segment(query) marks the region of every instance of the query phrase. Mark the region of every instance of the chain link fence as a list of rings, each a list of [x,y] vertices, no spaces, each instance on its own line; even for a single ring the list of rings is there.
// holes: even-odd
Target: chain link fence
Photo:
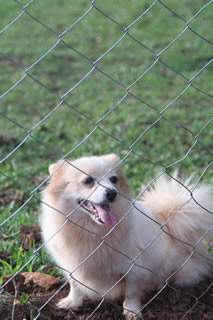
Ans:
[[[32,226],[38,223],[41,200],[40,193],[53,174],[43,178],[49,164],[61,159],[70,164],[70,160],[86,154],[118,153],[121,159],[118,165],[123,168],[139,198],[164,172],[189,191],[190,199],[193,198],[193,191],[201,181],[211,182],[212,154],[212,84],[212,54],[211,25],[213,1],[179,2],[172,4],[167,1],[123,2],[83,1],[78,4],[55,1],[46,5],[37,0],[15,1],[11,4],[1,4],[3,21],[0,32],[0,62],[2,79],[0,100],[1,104],[1,185],[0,202],[2,210],[1,219],[1,263],[3,279],[1,283],[2,319],[64,319],[122,319],[122,306],[114,302],[105,301],[105,294],[100,296],[100,301],[86,306],[80,313],[73,311],[58,311],[54,306],[59,297],[64,296],[69,279],[47,293],[32,288],[34,279],[26,291],[22,272],[46,272],[54,275],[58,272],[48,264],[48,258],[40,241],[39,230]],[[210,305],[213,282],[209,281],[201,284],[199,288],[179,290],[170,284],[168,278],[160,290],[150,295],[143,305],[142,311],[145,319],[211,319],[213,310]],[[179,167],[188,177],[193,173],[197,179],[192,191],[172,174],[173,170]],[[184,265],[196,251],[197,246],[211,230],[211,226],[193,248]],[[81,264],[85,263],[106,240],[101,236],[101,244]],[[144,179],[146,183],[141,191],[137,191]],[[166,230],[163,225],[157,237]],[[159,173],[154,175],[156,167]],[[113,227],[109,234],[115,231]],[[153,243],[155,239],[145,249]]]

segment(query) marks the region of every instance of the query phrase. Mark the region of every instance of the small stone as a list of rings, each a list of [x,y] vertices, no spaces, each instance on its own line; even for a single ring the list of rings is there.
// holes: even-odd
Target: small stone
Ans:
[[[42,288],[46,291],[51,291],[54,289],[58,288],[60,285],[60,281],[56,278],[50,275],[42,273],[36,272],[24,272],[20,274],[23,275],[25,279],[24,283],[25,287],[29,287],[31,288],[33,284],[33,287],[38,287]]]
[[[21,274],[18,274],[14,279],[12,274],[10,274],[8,275],[3,276],[3,283],[4,285],[7,281],[8,282],[4,287],[6,291],[11,293],[12,295],[15,294],[15,290],[16,288],[19,292],[22,291],[23,291],[24,283],[25,279],[24,278]]]
[[[19,291],[22,292],[31,293],[36,289],[40,288],[38,289],[45,291],[51,291],[54,289],[58,288],[60,285],[60,281],[56,278],[50,275],[42,273],[36,272],[22,272],[15,277],[14,280],[9,281],[5,287],[6,288],[4,289],[12,294],[14,294],[15,290],[14,284],[19,287]],[[3,278],[3,284],[7,282],[13,275],[9,274],[11,275],[5,275]]]

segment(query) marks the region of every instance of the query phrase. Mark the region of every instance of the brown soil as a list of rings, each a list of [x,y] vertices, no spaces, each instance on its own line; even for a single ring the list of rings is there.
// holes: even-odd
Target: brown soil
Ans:
[[[26,250],[33,246],[36,248],[38,246],[41,241],[41,231],[39,226],[35,226],[21,225],[20,228],[19,233],[21,241],[23,244],[23,249]]]
[[[6,206],[12,202],[13,201],[18,204],[20,204],[20,205],[24,203],[24,192],[16,191],[12,190],[8,190],[4,192],[0,192],[0,206]]]
[[[6,134],[1,134],[0,132],[0,146],[3,145],[9,145],[17,143],[17,138],[12,136],[10,136]]]
[[[67,286],[60,292],[44,307],[43,306],[47,301],[57,290],[56,288],[48,292],[37,285],[32,285],[25,288],[23,284],[23,279],[19,276],[21,284],[20,291],[16,290],[16,293],[12,285],[17,288],[18,281],[14,282],[7,287],[8,292],[0,296],[0,320],[31,320],[35,318],[39,315],[37,319],[42,320],[46,319],[51,320],[83,320],[88,318],[96,320],[116,320],[123,319],[122,312],[121,302],[117,304],[112,304],[108,302],[104,302],[99,308],[98,306],[99,302],[85,302],[78,312],[69,311],[57,309],[55,303],[61,298],[67,295],[69,288]],[[199,284],[197,287],[180,290],[182,289],[167,288],[163,291],[150,303],[146,307],[143,311],[144,320],[177,320],[181,319],[192,320],[213,320],[213,306],[212,302],[213,294],[213,286],[210,281]],[[28,300],[25,304],[21,300],[21,296],[24,291],[29,294]],[[144,304],[157,293],[155,292],[145,299]],[[41,308],[40,315],[38,309]],[[17,298],[14,300],[15,293]]]

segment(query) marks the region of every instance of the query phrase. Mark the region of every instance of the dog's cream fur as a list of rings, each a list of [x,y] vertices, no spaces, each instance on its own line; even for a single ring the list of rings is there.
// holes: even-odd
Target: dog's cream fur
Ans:
[[[79,308],[82,304],[85,297],[114,299],[124,296],[124,313],[127,319],[141,318],[141,299],[146,292],[160,288],[168,281],[180,285],[193,285],[209,274],[212,267],[211,257],[200,239],[203,235],[213,224],[213,215],[205,210],[213,212],[213,198],[212,189],[208,186],[201,186],[194,189],[192,199],[189,191],[180,184],[174,180],[161,176],[150,190],[146,192],[141,200],[135,202],[130,199],[129,187],[126,179],[119,168],[114,169],[119,160],[114,154],[97,157],[87,157],[72,161],[71,165],[66,162],[61,161],[50,166],[49,170],[52,175],[50,182],[43,193],[43,200],[41,220],[41,226],[44,240],[51,255],[70,280],[71,289],[69,295],[58,303],[59,308]],[[78,203],[78,199],[88,199],[93,202],[99,204],[106,202],[106,192],[109,188],[118,191],[116,198],[109,202],[110,210],[115,213],[120,221],[112,227],[99,223]],[[98,180],[93,185],[85,184],[85,179],[88,175],[94,177]],[[118,180],[115,184],[109,180],[113,176],[117,176]],[[190,183],[187,181],[187,188],[191,189]]]

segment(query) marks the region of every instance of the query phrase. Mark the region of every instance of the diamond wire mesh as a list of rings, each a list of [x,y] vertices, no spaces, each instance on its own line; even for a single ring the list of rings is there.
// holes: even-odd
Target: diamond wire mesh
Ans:
[[[71,164],[68,159],[77,150],[91,139],[97,131],[108,137],[122,148],[127,150],[118,165],[122,165],[132,154],[142,161],[147,161],[155,166],[160,166],[162,171],[148,183],[145,189],[137,196],[131,205],[136,206],[136,201],[154,181],[165,172],[189,191],[189,202],[193,195],[193,190],[190,190],[170,173],[169,169],[174,167],[185,161],[198,144],[209,156],[213,156],[211,149],[202,142],[201,136],[210,126],[213,118],[209,118],[195,134],[189,127],[170,119],[166,114],[168,110],[192,88],[204,97],[212,98],[211,93],[197,85],[195,80],[205,71],[209,69],[213,59],[208,60],[190,77],[179,71],[163,59],[163,54],[171,48],[189,32],[209,45],[213,44],[208,38],[193,29],[192,24],[202,13],[212,9],[213,1],[206,2],[202,7],[201,3],[199,8],[190,19],[185,19],[172,8],[162,1],[158,0],[149,3],[145,9],[125,26],[105,11],[98,1],[92,1],[75,21],[60,33],[41,20],[37,18],[36,14],[32,14],[30,10],[36,1],[32,0],[24,5],[19,1],[14,1],[21,11],[0,31],[0,36],[7,35],[7,32],[26,16],[32,21],[45,29],[54,36],[54,43],[32,63],[27,67],[11,55],[6,54],[3,47],[0,51],[3,61],[8,61],[21,70],[24,74],[14,81],[0,96],[0,101],[4,104],[6,98],[28,78],[41,88],[55,96],[58,101],[51,110],[29,128],[10,116],[5,112],[0,112],[2,118],[24,132],[24,137],[12,150],[4,155],[1,160],[2,165],[6,163],[12,158],[16,157],[16,152],[30,140],[42,146],[58,157]],[[193,142],[182,157],[165,165],[141,154],[136,147],[139,142],[143,142],[145,135],[162,120],[183,130],[191,136]],[[35,133],[37,128],[42,127],[64,105],[77,116],[83,118],[92,125],[92,129],[71,149],[65,153],[60,152],[57,148],[51,146],[37,137]],[[67,88],[63,94],[43,83],[38,75],[35,76],[32,72],[40,63],[45,62],[48,56],[62,44],[67,48],[67,54],[74,52],[88,67],[87,72],[82,73],[72,86]],[[92,12],[98,13],[102,18],[103,24],[107,21],[120,29],[122,35],[97,57],[94,59],[66,41],[66,37],[86,19]],[[106,81],[110,81],[113,85],[122,89],[124,93],[120,99],[115,103],[96,120],[80,108],[73,106],[69,101],[70,95],[79,88],[80,92],[82,87],[95,72],[99,73]],[[101,62],[117,48],[125,39],[129,39],[138,47],[146,51],[155,60],[131,82],[127,84],[109,73],[101,66]],[[171,14],[184,25],[179,33],[160,50],[155,50],[132,34],[131,30],[149,14],[153,11],[156,6],[160,7],[163,12]],[[146,112],[153,111],[158,116],[144,128],[130,144],[123,139],[119,138],[106,129],[103,123],[110,116],[116,112],[120,112],[121,104],[131,97],[137,103],[146,107]],[[161,109],[139,97],[133,90],[136,85],[141,83],[147,75],[154,69],[156,65],[165,67],[170,72],[177,75],[184,83],[183,88]],[[4,181],[10,181],[22,189],[26,195],[25,200],[19,207],[1,222],[1,228],[9,223],[13,224],[13,218],[21,213],[24,208],[34,199],[38,202],[42,202],[37,194],[55,172],[44,179],[34,188],[30,188],[17,179],[9,175],[5,170],[1,172]],[[41,244],[38,248],[32,248],[33,254],[17,271],[11,278],[2,285],[2,290],[28,265],[33,261],[45,244]],[[73,279],[73,272],[101,247],[103,243],[107,244],[107,236],[114,230],[114,226],[105,237],[98,235],[101,244],[74,270],[68,272]],[[44,308],[64,287],[68,280],[40,307],[36,308],[37,312],[35,319],[40,317]],[[164,286],[144,305],[142,311],[167,287],[174,289],[168,281],[171,276],[165,282]],[[194,297],[195,303],[185,313],[182,318],[188,315],[199,302],[200,298],[212,287],[212,282],[207,289],[198,297]],[[100,296],[100,301],[87,318],[91,318],[105,300],[107,292],[103,295],[97,292]],[[202,179],[211,166],[213,162],[209,162],[201,173],[194,188]],[[196,247],[202,239],[193,246],[187,243],[192,249],[191,254],[181,267],[185,264],[196,251]],[[170,221],[166,221],[157,237],[151,241],[145,250],[159,237],[162,232],[166,232],[164,227]],[[120,280],[136,265],[137,256],[132,259],[128,258],[132,263],[130,268]],[[3,234],[13,239],[14,236],[4,230]],[[68,222],[68,216],[66,221],[57,232]],[[83,35],[83,40],[86,44],[86,35]],[[171,218],[179,211],[178,207]],[[77,209],[76,207],[69,215],[73,214]],[[185,242],[170,235],[180,242]],[[202,238],[210,231],[208,229]]]

